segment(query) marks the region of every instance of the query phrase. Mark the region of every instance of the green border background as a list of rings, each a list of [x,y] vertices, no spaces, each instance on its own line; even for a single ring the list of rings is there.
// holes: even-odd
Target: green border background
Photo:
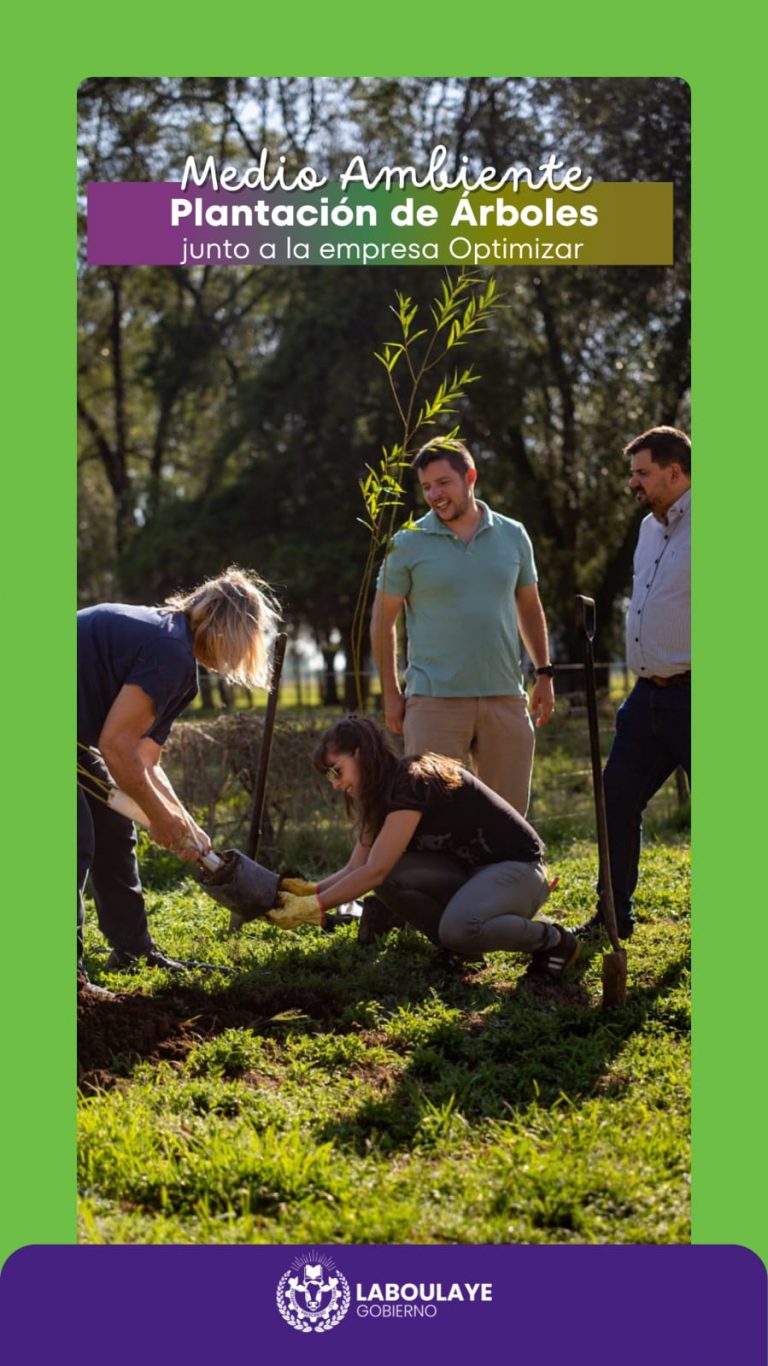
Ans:
[[[698,477],[695,555],[696,750],[694,1004],[694,1241],[743,1244],[764,1255],[768,1244],[763,1124],[764,940],[760,927],[760,788],[757,743],[763,713],[754,705],[756,633],[751,607],[748,548],[760,534],[760,449],[746,435],[764,342],[748,261],[759,231],[752,143],[762,85],[756,37],[739,46],[739,9],[717,33],[698,15],[692,34],[684,16],[665,3],[624,11],[603,4],[584,10],[553,0],[542,8],[510,11],[499,4],[434,20],[401,1],[366,13],[347,1],[328,10],[301,2],[278,14],[231,6],[219,13],[228,38],[211,28],[210,13],[189,5],[175,13],[138,0],[127,12],[81,6],[72,17],[23,17],[9,41],[5,84],[6,205],[3,217],[7,348],[4,551],[6,806],[4,864],[6,960],[0,997],[4,1115],[0,1145],[0,1260],[23,1243],[74,1242],[74,975],[71,971],[75,832],[70,779],[74,724],[75,488],[75,93],[85,75],[232,74],[246,68],[262,74],[530,74],[681,76],[692,86],[694,125],[694,384]],[[720,810],[727,803],[729,837]]]

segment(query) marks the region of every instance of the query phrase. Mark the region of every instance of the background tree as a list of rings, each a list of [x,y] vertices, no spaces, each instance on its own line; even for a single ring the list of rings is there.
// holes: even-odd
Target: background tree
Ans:
[[[505,305],[466,355],[483,378],[468,390],[456,418],[479,463],[482,496],[527,524],[534,538],[543,592],[559,655],[574,657],[573,592],[590,590],[598,601],[601,655],[620,648],[620,604],[629,584],[637,514],[627,494],[622,445],[644,427],[663,421],[687,427],[689,374],[688,207],[688,89],[677,80],[449,78],[388,80],[283,78],[90,80],[80,89],[81,179],[175,179],[190,151],[241,164],[255,158],[263,145],[333,177],[362,148],[371,164],[424,164],[432,146],[443,141],[457,166],[538,164],[553,151],[598,179],[675,180],[676,265],[670,268],[516,267],[496,272]],[[359,524],[358,479],[398,437],[385,378],[373,356],[386,332],[396,290],[426,302],[437,292],[440,273],[431,268],[88,268],[83,261],[80,297],[80,531],[82,600],[116,595],[147,599],[236,557],[257,567],[278,587],[292,621],[307,624],[329,661],[339,645],[349,652],[355,598],[366,556],[366,533]],[[404,512],[417,508],[409,488]]]

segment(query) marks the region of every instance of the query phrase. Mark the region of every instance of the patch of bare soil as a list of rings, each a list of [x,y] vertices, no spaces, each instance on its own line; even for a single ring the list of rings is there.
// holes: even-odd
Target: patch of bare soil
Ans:
[[[313,991],[292,991],[284,987],[249,988],[216,994],[179,986],[153,995],[123,992],[112,997],[98,996],[82,990],[78,995],[78,1084],[84,1092],[108,1089],[130,1074],[137,1061],[182,1060],[195,1045],[230,1028],[249,1028],[258,1033],[270,1033],[280,1026],[276,1017],[294,1018],[298,1015],[327,1023],[331,1017],[328,1000]]]

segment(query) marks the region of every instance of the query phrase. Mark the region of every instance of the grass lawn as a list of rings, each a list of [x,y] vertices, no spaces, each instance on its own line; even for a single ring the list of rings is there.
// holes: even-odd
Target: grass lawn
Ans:
[[[257,922],[235,940],[225,935],[227,915],[191,881],[146,894],[153,933],[167,952],[228,966],[235,972],[173,975],[144,968],[134,976],[105,975],[91,912],[85,958],[94,978],[130,996],[97,1005],[84,1020],[79,1132],[80,1240],[87,1243],[558,1242],[677,1242],[689,1239],[689,859],[683,835],[668,831],[646,845],[637,905],[640,924],[630,945],[627,1005],[611,1014],[601,1011],[600,948],[585,954],[559,988],[523,988],[521,955],[493,954],[482,971],[441,981],[429,978],[430,945],[411,930],[391,935],[380,949],[360,949],[351,926],[329,935],[309,927],[289,934]],[[596,868],[593,842],[576,840],[549,846],[549,865],[562,879],[547,910],[566,923],[576,924],[592,911]]]

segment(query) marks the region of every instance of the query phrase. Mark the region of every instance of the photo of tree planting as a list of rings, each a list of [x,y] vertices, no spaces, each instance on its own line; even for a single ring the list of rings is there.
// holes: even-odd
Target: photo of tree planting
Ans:
[[[690,1239],[690,499],[689,89],[678,80],[583,78],[241,78],[90,78],[79,87],[78,548],[78,1238],[85,1243],[672,1243]],[[440,145],[453,169],[542,165],[552,154],[600,182],[673,182],[673,266],[512,266],[88,265],[86,191],[91,182],[180,181],[187,157],[244,167],[267,154],[289,174],[310,163],[331,180],[361,151],[368,165],[423,166]]]

